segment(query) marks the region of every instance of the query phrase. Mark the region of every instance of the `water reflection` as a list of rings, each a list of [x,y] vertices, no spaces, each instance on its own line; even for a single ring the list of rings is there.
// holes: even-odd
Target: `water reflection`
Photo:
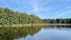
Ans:
[[[67,28],[67,26],[55,26],[49,25],[51,26],[47,26],[41,27],[41,26],[27,27],[4,27],[0,28],[0,40],[71,40],[71,28]],[[69,27],[71,27],[70,25]],[[49,27],[50,27],[50,28],[49,29]]]
[[[48,29],[49,26],[45,27],[43,27],[40,31],[32,36],[30,35],[26,36],[26,38],[22,37],[17,39],[18,40],[71,40],[71,28],[65,28],[67,27],[63,28],[64,27],[60,28],[56,28],[58,26],[52,26],[50,29],[49,27]],[[60,25],[60,27],[61,27],[61,26]],[[53,28],[52,27],[55,27]]]
[[[15,40],[23,37],[24,38],[28,35],[33,35],[38,32],[41,28],[42,27],[3,27],[1,28],[0,29],[0,40],[14,40],[15,38]]]

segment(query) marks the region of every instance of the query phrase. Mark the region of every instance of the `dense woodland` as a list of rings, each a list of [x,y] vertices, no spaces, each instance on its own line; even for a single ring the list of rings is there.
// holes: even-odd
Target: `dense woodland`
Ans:
[[[41,19],[38,17],[32,14],[28,14],[24,12],[24,13],[19,12],[17,11],[13,11],[8,8],[0,8],[0,24],[23,24],[36,23],[41,23]]]
[[[41,19],[33,14],[29,14],[25,12],[24,13],[16,11],[13,11],[8,8],[0,8],[0,24],[30,24],[35,23],[33,24],[42,23],[71,23],[71,18],[65,19]]]
[[[58,23],[61,23],[66,24],[64,23],[70,24],[71,22],[71,18],[68,18],[64,19],[43,19],[43,23],[56,23],[54,24]]]

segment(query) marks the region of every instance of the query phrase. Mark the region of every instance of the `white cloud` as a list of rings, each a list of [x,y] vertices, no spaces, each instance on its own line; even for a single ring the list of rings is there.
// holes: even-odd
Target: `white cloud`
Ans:
[[[40,8],[36,7],[33,9],[34,12],[38,12]]]
[[[33,10],[33,12],[40,12],[43,8],[40,7],[36,5],[34,5]]]

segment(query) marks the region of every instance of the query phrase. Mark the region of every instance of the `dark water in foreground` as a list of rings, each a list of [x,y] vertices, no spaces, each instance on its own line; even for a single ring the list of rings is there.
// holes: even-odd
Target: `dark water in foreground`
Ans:
[[[41,27],[37,26],[39,27],[6,27],[0,28],[0,40],[71,40],[71,28],[48,28],[48,26],[46,27]]]

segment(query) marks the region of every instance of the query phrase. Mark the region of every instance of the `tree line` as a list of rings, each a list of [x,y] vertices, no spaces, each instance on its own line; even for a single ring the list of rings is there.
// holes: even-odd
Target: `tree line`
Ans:
[[[0,24],[24,24],[37,23],[41,23],[42,22],[40,18],[32,14],[27,14],[26,12],[22,13],[17,11],[10,10],[9,8],[0,8]]]
[[[71,22],[71,18],[67,18],[65,19],[43,19],[43,23],[64,23],[62,24],[66,23],[70,24]]]
[[[36,23],[34,24],[41,23],[71,23],[71,18],[63,19],[42,19],[37,16],[33,14],[29,14],[25,12],[24,13],[16,11],[11,10],[8,8],[0,8],[0,24],[31,24]]]

